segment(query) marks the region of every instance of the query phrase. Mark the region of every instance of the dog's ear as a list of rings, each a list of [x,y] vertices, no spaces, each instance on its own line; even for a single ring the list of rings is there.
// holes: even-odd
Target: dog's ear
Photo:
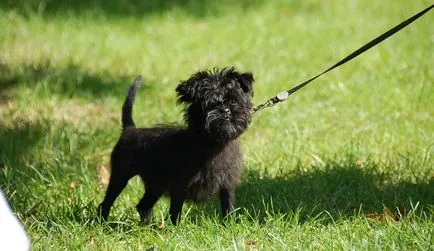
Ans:
[[[188,102],[186,103],[190,103],[193,102],[194,98],[194,88],[195,87],[191,86],[195,84],[187,80],[188,81],[183,81],[177,86],[176,90],[178,97],[178,102],[183,103]]]
[[[178,97],[178,102],[185,103],[191,103],[195,101],[198,97],[200,92],[203,85],[203,80],[207,77],[207,73],[205,72],[198,72],[189,79],[181,82],[177,87],[176,90]]]
[[[247,93],[249,92],[253,93],[252,89],[253,89],[252,87],[254,80],[253,74],[249,72],[247,72],[239,75],[238,79],[241,87],[244,92]]]

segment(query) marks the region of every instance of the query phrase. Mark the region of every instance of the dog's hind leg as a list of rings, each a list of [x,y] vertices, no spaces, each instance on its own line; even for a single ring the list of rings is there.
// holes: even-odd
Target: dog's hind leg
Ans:
[[[111,174],[109,183],[105,197],[103,201],[99,206],[99,213],[102,218],[102,219],[107,220],[108,216],[109,216],[110,210],[114,202],[119,195],[126,186],[129,180],[132,176],[133,175],[128,175],[124,173],[118,172],[113,172],[116,169],[112,168],[112,174]]]
[[[145,194],[137,205],[136,208],[140,216],[141,222],[145,222],[151,219],[152,217],[152,209],[155,204],[158,200],[163,194],[164,190],[154,187],[147,185],[146,188]]]
[[[222,187],[220,190],[220,196],[221,210],[223,218],[225,218],[234,208],[234,202],[235,198],[233,189]]]
[[[181,220],[181,216],[183,204],[185,200],[185,194],[183,190],[180,190],[176,191],[171,191],[170,194],[170,198],[171,202],[169,212],[171,221],[174,225],[178,224],[176,223]]]

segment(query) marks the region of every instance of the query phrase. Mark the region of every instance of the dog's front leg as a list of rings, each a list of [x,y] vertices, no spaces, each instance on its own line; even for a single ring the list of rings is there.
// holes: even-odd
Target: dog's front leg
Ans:
[[[225,218],[234,208],[234,202],[235,198],[233,189],[225,187],[222,187],[220,190],[220,196],[221,210],[223,218]]]
[[[170,198],[171,202],[170,206],[170,210],[169,210],[171,222],[175,225],[181,220],[181,216],[183,204],[185,200],[185,192],[183,191],[172,191],[170,194]]]

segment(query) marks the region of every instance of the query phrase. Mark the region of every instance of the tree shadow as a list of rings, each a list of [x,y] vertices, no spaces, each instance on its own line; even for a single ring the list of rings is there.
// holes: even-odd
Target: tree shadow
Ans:
[[[4,1],[0,2],[0,8],[10,10],[12,9],[24,14],[33,12],[42,13],[47,16],[55,14],[68,13],[80,14],[88,12],[92,12],[101,13],[107,16],[134,16],[138,17],[153,14],[161,14],[174,9],[179,9],[195,17],[202,18],[206,16],[211,16],[220,14],[226,10],[236,8],[244,10],[256,7],[264,1],[260,0],[211,0],[207,1],[197,0],[148,0],[144,1],[140,0],[92,0],[88,1],[84,0],[53,0],[49,1],[33,0],[15,0],[11,1]]]
[[[7,65],[0,65],[0,96],[2,99],[2,103],[11,99],[13,96],[15,88],[21,85],[27,86],[33,89],[35,94],[42,91],[45,94],[55,94],[67,98],[77,97],[90,99],[97,98],[101,98],[109,96],[119,96],[125,94],[130,84],[134,80],[135,76],[114,76],[104,73],[92,74],[83,70],[79,67],[72,63],[61,69],[57,69],[50,67],[48,62],[37,65],[25,65],[15,68],[10,67]],[[145,85],[141,88],[148,88],[153,85]]]
[[[31,179],[27,168],[24,168],[24,160],[32,151],[32,150],[46,134],[49,123],[48,121],[39,121],[34,123],[26,121],[15,121],[12,125],[6,124],[0,121],[0,187],[3,191],[6,197],[10,200],[9,196],[13,196],[12,200],[10,201],[12,206],[19,204],[27,204],[26,200],[29,193],[27,186],[22,184],[28,184]],[[16,196],[17,193],[21,196]],[[17,208],[13,207],[15,211]]]
[[[34,123],[27,121],[15,121],[13,125],[7,125],[0,121],[0,156],[2,160],[0,166],[5,164],[6,161],[17,162],[31,150],[39,141],[42,138],[46,135],[49,124],[49,121],[39,121]]]
[[[3,123],[0,119],[0,186],[14,211],[18,213],[24,218],[38,217],[42,219],[51,217],[53,218],[66,217],[71,220],[85,223],[92,214],[89,202],[78,196],[75,187],[71,187],[69,182],[75,181],[82,185],[92,177],[81,178],[88,165],[80,165],[84,155],[76,154],[82,148],[86,148],[91,137],[76,142],[72,150],[68,146],[71,142],[71,135],[84,135],[79,132],[66,128],[66,123],[53,127],[53,122],[48,119],[38,119],[34,121],[18,117],[9,123]],[[47,210],[54,201],[58,203],[55,210]],[[96,134],[103,134],[102,129],[94,132]],[[93,163],[90,159],[87,163]]]

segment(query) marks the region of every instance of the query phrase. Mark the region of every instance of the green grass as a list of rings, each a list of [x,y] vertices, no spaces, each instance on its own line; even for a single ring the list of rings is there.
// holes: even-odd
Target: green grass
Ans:
[[[165,1],[83,1],[79,0],[41,1],[12,0],[0,3],[0,186],[30,235],[34,250],[90,249],[95,250],[144,250],[151,247],[162,249],[276,249],[281,250],[304,249],[387,249],[433,250],[434,246],[434,125],[433,18],[432,11],[409,27],[350,63],[327,74],[283,103],[255,115],[251,127],[241,138],[246,166],[242,184],[237,191],[237,212],[224,223],[219,217],[217,199],[201,205],[185,204],[182,222],[176,228],[165,221],[168,204],[166,198],[157,203],[153,225],[139,225],[135,206],[144,191],[138,178],[133,179],[116,202],[108,224],[96,224],[93,216],[106,188],[100,185],[99,166],[108,166],[108,156],[119,135],[121,107],[127,88],[136,75],[141,74],[145,81],[137,97],[134,113],[136,123],[143,126],[182,120],[181,107],[177,106],[174,90],[178,82],[198,70],[218,66],[235,66],[241,70],[252,71],[256,78],[254,100],[256,104],[316,74],[371,39],[432,3],[424,0],[404,1],[313,1],[181,0]]]

